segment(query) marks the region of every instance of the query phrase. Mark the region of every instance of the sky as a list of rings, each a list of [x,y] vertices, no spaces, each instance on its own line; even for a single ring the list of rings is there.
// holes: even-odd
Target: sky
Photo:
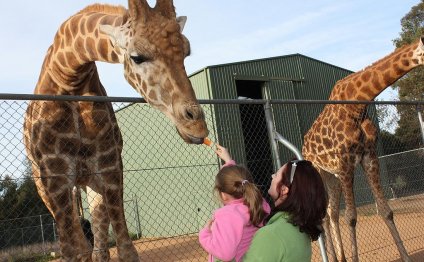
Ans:
[[[394,51],[393,39],[396,39],[401,31],[400,21],[419,0],[306,0],[298,1],[270,0],[173,0],[178,15],[187,16],[188,20],[183,32],[190,41],[192,53],[185,61],[186,71],[190,74],[203,68],[212,65],[299,53],[353,71],[358,71]],[[80,0],[59,1],[55,0],[39,0],[35,1],[3,1],[0,32],[0,93],[32,94],[35,87],[46,51],[51,44],[54,36],[61,23],[69,17],[94,1]],[[100,78],[107,91],[109,96],[132,97],[139,96],[124,79],[122,65],[98,63]],[[377,98],[386,101],[396,100],[396,92],[390,88]],[[98,2],[127,6],[127,1],[111,0],[105,0]],[[148,0],[152,7],[156,1]]]

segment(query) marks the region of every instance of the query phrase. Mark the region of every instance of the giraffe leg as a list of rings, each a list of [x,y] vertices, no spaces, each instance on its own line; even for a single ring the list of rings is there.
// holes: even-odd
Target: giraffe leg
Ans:
[[[115,234],[119,260],[127,262],[139,262],[138,254],[133,244],[128,232],[124,211],[123,202],[123,197],[122,182],[120,185],[110,186],[106,188],[104,194],[104,198],[109,216],[111,224]],[[111,174],[108,176],[112,176],[116,174]]]
[[[328,259],[333,262],[337,261],[337,256],[335,252],[335,248],[333,244],[330,227],[330,221],[328,213],[328,209],[327,211],[327,214],[323,221],[324,234],[325,240],[326,250],[328,254]]]
[[[328,237],[326,242],[329,250],[329,257],[330,261],[338,261],[336,257],[340,257],[340,261],[346,261],[340,230],[339,223],[339,219],[340,199],[342,190],[341,189],[341,185],[339,179],[332,174],[328,173],[324,171],[326,173],[323,174],[326,188],[328,195],[328,201],[327,216],[324,222],[324,228],[327,233],[328,231]]]
[[[78,253],[84,253],[75,248],[75,247],[79,248],[78,242],[74,241],[78,239],[78,233],[74,231],[75,225],[75,216],[73,211],[72,190],[71,182],[64,177],[56,176],[49,177],[40,173],[39,165],[33,165],[33,177],[38,193],[55,220],[60,240],[59,243],[63,261],[91,261],[81,256],[77,257]],[[80,228],[80,224],[76,228]]]
[[[394,240],[402,260],[403,261],[411,261],[401,239],[398,231],[395,224],[393,216],[393,212],[387,202],[380,184],[379,169],[379,165],[377,156],[374,149],[370,150],[365,154],[361,163],[363,168],[367,175],[368,182],[371,188],[376,202],[379,215],[381,216],[388,228]]]
[[[73,221],[74,235],[74,239],[76,240],[77,255],[78,261],[83,262],[91,262],[92,247],[85,236],[85,235],[82,229],[81,222],[78,210],[77,201],[75,193],[75,189],[73,189]]]
[[[93,223],[98,225],[98,231],[93,231],[101,238],[98,244],[102,244],[105,236],[107,235],[107,230],[109,225],[109,221],[112,226],[116,238],[116,242],[119,260],[127,262],[139,261],[138,255],[136,250],[129,235],[124,212],[123,201],[123,173],[121,169],[114,172],[97,172],[102,175],[96,176],[90,183],[90,187],[98,194],[90,193],[91,195],[96,197],[92,205],[96,211],[93,216]],[[110,220],[103,220],[96,222],[95,219],[108,218]],[[104,236],[102,232],[106,232]]]
[[[46,195],[42,198],[47,200],[51,209],[52,214],[56,222],[57,229],[60,241],[59,242],[62,259],[62,261],[78,261],[77,256],[78,251],[74,248],[77,246],[74,235],[73,211],[72,204],[72,187],[64,186],[60,187],[62,188],[54,194],[47,193],[52,192],[45,188],[40,190]],[[52,179],[58,179],[56,177]]]
[[[355,262],[359,261],[357,246],[356,228],[357,218],[357,214],[354,196],[353,187],[353,175],[353,170],[348,171],[348,172],[339,174],[340,178],[341,178],[342,188],[344,198],[346,207],[345,208],[345,219],[347,224],[349,228],[349,237],[351,242],[352,254],[352,261]]]
[[[108,231],[110,222],[106,207],[102,195],[96,192],[88,186],[87,188],[87,195],[90,211],[92,218],[92,229],[94,237],[94,245],[93,249],[92,260],[96,262],[99,261],[110,261],[110,255],[108,247]]]
[[[73,220],[74,234],[75,238],[77,241],[78,257],[78,261],[85,262],[92,262],[91,258],[92,248],[91,244],[88,241],[82,229],[81,220],[80,215],[78,209],[76,188],[74,186],[73,193]]]

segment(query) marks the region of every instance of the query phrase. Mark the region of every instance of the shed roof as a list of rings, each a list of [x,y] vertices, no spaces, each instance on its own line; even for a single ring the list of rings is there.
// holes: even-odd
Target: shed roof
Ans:
[[[278,56],[268,57],[264,58],[252,59],[241,61],[225,63],[221,64],[211,65],[204,67],[190,74],[189,77],[193,76],[207,69],[214,68],[230,66],[251,63],[255,63],[265,61],[280,59],[285,59],[293,57],[301,57],[321,63],[327,65],[344,70],[349,71],[353,73],[354,71],[340,67],[314,58],[309,57],[305,55],[299,53],[295,53],[293,54],[284,55]]]

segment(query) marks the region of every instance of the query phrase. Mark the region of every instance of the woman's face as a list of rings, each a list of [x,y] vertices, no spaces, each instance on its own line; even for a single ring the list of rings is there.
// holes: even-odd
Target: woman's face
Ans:
[[[270,187],[268,191],[268,193],[274,201],[277,206],[277,202],[282,196],[282,192],[281,186],[280,186],[284,175],[283,172],[285,169],[287,164],[286,164],[280,168],[276,173],[272,175],[272,179]]]

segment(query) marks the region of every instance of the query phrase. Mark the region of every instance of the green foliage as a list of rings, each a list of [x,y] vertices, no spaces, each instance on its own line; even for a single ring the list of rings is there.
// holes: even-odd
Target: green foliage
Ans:
[[[25,172],[18,178],[7,175],[0,175],[0,247],[10,247],[25,244],[31,244],[41,242],[42,238],[39,230],[41,230],[40,223],[40,218],[45,226],[43,230],[45,240],[49,241],[53,240],[53,228],[52,226],[53,220],[51,216],[47,215],[49,212],[42,201],[37,192],[35,184],[31,176],[31,171],[28,160],[23,164],[27,167]],[[34,233],[37,228],[40,229]],[[26,236],[24,239],[22,236]]]
[[[29,161],[26,161],[25,165],[27,168],[21,179],[13,179],[10,175],[0,176],[0,220],[31,216],[49,213],[49,212],[42,201],[37,192],[35,184],[31,176]]]
[[[418,148],[423,145],[416,107],[400,106],[400,104],[397,108],[400,118],[395,134],[401,142],[407,146],[407,149],[411,149]],[[401,24],[402,30],[399,37],[393,41],[396,47],[411,43],[424,35],[424,0],[421,0],[420,3],[412,7],[410,11],[401,19]],[[394,87],[397,87],[399,91],[399,101],[420,101],[424,100],[424,67],[420,67],[416,68],[400,79],[395,83]],[[421,112],[424,112],[421,107]]]
[[[398,190],[402,190],[406,188],[407,184],[404,177],[400,175],[395,178],[394,188]]]
[[[15,205],[15,203],[17,196],[17,192],[18,186],[15,180],[9,175],[4,175],[6,176],[0,176],[0,220],[7,219],[10,217],[10,207]]]
[[[405,151],[407,147],[400,141],[399,137],[387,131],[384,130],[380,132],[379,137],[380,140],[383,147],[384,153],[385,155],[389,155]]]
[[[397,48],[405,44],[411,43],[420,37],[424,32],[424,1],[421,0],[421,2],[415,6],[412,7],[409,13],[406,14],[401,20],[401,28],[402,32],[401,32],[399,37],[393,41]]]

